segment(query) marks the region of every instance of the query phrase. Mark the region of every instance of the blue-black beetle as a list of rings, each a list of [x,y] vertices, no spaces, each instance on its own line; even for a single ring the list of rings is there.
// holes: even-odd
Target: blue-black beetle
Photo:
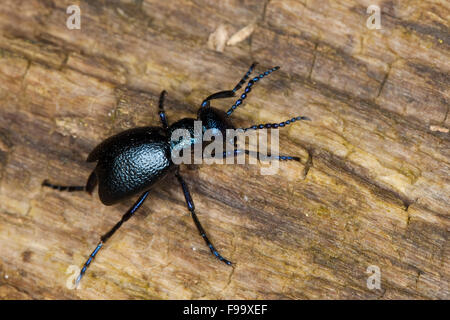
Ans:
[[[179,171],[179,165],[174,164],[171,158],[172,151],[185,148],[203,142],[194,138],[190,139],[187,146],[184,139],[177,143],[171,140],[171,134],[177,129],[187,129],[193,136],[194,126],[194,121],[201,120],[203,130],[213,129],[221,131],[225,137],[225,129],[234,129],[229,117],[236,108],[241,105],[254,84],[266,76],[279,69],[279,67],[272,68],[249,80],[244,92],[228,111],[224,112],[210,106],[210,100],[235,97],[236,93],[248,79],[257,63],[253,63],[247,72],[235,87],[231,90],[216,92],[205,99],[198,110],[197,119],[191,118],[185,118],[178,121],[169,126],[164,109],[164,100],[166,92],[162,91],[159,100],[159,115],[163,127],[144,127],[129,129],[107,139],[101,143],[88,155],[87,162],[97,162],[97,166],[89,177],[86,186],[66,186],[56,185],[45,180],[41,185],[61,191],[86,191],[90,194],[98,183],[99,197],[103,204],[112,205],[132,196],[141,195],[135,203],[123,216],[115,226],[101,237],[100,241],[83,266],[76,280],[77,285],[100,249],[122,224],[130,218],[142,204],[148,196],[150,188],[159,180],[171,173],[175,174],[183,190],[187,206],[202,237],[213,254],[220,260],[229,265],[233,264],[220,255],[209,240],[195,213],[195,207],[187,186]],[[272,123],[256,125],[242,130],[283,127],[298,120],[309,120],[309,118],[300,116],[280,123]],[[278,160],[290,160],[299,161],[299,157],[285,156],[278,156]],[[234,156],[241,151],[250,154],[249,150],[242,150],[234,149]],[[259,154],[255,152],[259,159]]]

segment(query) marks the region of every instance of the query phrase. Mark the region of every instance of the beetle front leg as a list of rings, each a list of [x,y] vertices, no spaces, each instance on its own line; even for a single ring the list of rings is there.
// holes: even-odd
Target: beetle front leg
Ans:
[[[196,226],[200,234],[209,248],[213,255],[214,255],[221,261],[228,265],[232,265],[232,262],[231,262],[220,255],[220,254],[215,248],[208,238],[205,231],[199,221],[196,215],[195,211],[195,207],[188,188],[187,185],[177,170],[176,176],[183,190],[187,206],[190,212]]]

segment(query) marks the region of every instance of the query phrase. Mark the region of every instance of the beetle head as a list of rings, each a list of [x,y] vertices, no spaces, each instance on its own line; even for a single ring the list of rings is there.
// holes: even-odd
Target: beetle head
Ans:
[[[198,116],[197,120],[202,121],[202,125],[203,133],[207,130],[212,130],[213,132],[220,131],[223,137],[226,138],[226,129],[234,129],[234,126],[228,118],[225,112],[215,108],[211,107],[203,107],[198,110]]]

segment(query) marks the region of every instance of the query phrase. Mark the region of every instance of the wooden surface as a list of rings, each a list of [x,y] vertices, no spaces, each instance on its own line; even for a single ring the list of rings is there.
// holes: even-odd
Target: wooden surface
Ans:
[[[449,136],[450,54],[449,3],[445,1],[307,0],[292,1],[136,0],[99,1],[3,0],[0,6],[0,299],[132,298],[137,299],[318,299],[449,299],[449,266],[450,140]],[[232,115],[237,126],[281,121],[297,115],[306,115],[313,120],[280,130],[281,152],[302,156],[302,163],[282,163],[279,175],[261,176],[259,165],[209,165],[181,169],[193,195],[199,217],[217,248],[237,265],[234,269],[215,260],[201,239],[186,208],[184,198],[175,178],[169,178],[153,191],[148,201],[104,247],[87,273],[79,290],[67,289],[68,266],[81,266],[103,233],[118,221],[134,200],[110,207],[103,206],[96,195],[60,193],[40,187],[44,179],[67,184],[84,184],[94,165],[84,161],[92,148],[108,136],[130,127],[159,124],[156,101],[162,88],[168,90],[167,111],[169,122],[194,115],[202,99],[215,91],[231,89],[253,60],[260,62],[258,71],[279,64],[282,69],[256,85],[245,105]],[[77,2],[81,8],[81,30],[66,29],[66,8]],[[376,3],[382,8],[381,30],[368,30],[366,7]],[[373,264],[381,270],[381,289],[368,290],[366,269]],[[246,26],[235,45],[226,45],[226,40]],[[213,104],[226,111],[234,101],[227,99]]]

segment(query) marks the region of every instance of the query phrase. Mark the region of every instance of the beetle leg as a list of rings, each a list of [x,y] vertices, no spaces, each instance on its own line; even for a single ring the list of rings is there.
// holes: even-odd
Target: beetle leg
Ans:
[[[187,185],[177,170],[176,176],[183,190],[187,206],[190,212],[196,226],[200,234],[209,248],[213,255],[214,255],[221,261],[228,265],[232,265],[232,262],[231,262],[220,255],[220,254],[215,248],[208,238],[204,229],[199,221],[195,212],[195,207],[188,188]]]
[[[110,230],[102,236],[100,241],[83,266],[81,270],[79,275],[76,280],[76,285],[78,285],[81,279],[85,273],[87,269],[98,252],[107,241],[121,226],[124,222],[131,218],[131,217],[143,203],[147,197],[150,191],[146,191],[146,192],[142,194],[132,207],[124,214],[119,222]]]
[[[163,90],[160,95],[159,100],[159,115],[164,129],[166,129],[168,128],[168,124],[167,119],[164,108],[164,101],[166,93],[166,92],[167,91]]]
[[[245,74],[235,87],[231,90],[217,92],[209,96],[202,102],[201,106],[204,107],[209,107],[210,103],[208,102],[211,100],[225,98],[234,97],[237,90],[239,90],[246,81],[253,70],[257,64],[255,61],[250,67],[246,74]]]
[[[98,180],[97,181],[97,176],[94,170],[90,175],[87,182],[85,189],[89,194],[92,194],[93,189],[94,189],[97,184]]]
[[[85,191],[91,194],[93,190],[97,184],[97,177],[95,173],[95,171],[93,171],[90,175],[88,179],[87,184],[84,186],[71,186],[57,185],[50,183],[47,179],[42,182],[42,186],[51,188],[60,191],[74,192],[75,191]]]
[[[72,186],[56,185],[51,183],[47,180],[45,180],[42,182],[42,186],[47,187],[60,191],[74,192],[75,191],[86,191],[86,186]]]

